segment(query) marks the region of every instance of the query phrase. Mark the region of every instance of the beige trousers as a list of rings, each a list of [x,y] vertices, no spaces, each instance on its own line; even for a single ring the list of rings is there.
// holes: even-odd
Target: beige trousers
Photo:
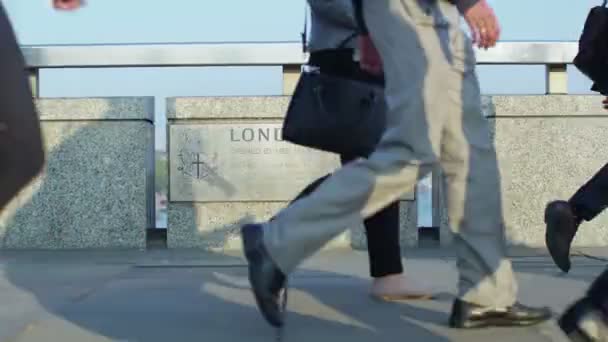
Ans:
[[[459,297],[466,301],[490,307],[504,307],[514,303],[516,296],[516,285],[510,261],[506,258],[504,224],[497,160],[487,120],[482,116],[480,91],[475,70],[475,58],[471,43],[459,26],[459,17],[455,7],[443,1],[409,0],[366,0],[364,4],[364,13],[372,38],[382,57],[387,84],[385,93],[388,106],[388,127],[375,152],[367,159],[359,159],[340,168],[314,192],[278,213],[273,221],[265,224],[265,245],[274,260],[285,273],[290,273],[302,261],[349,227],[353,226],[397,199],[438,164],[442,167],[447,192],[449,217],[455,237],[459,275]]]

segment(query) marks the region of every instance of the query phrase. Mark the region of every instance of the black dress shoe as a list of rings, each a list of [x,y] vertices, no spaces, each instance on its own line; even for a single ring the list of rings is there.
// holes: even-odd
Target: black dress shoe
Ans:
[[[274,327],[282,327],[284,323],[283,310],[280,301],[280,293],[284,288],[286,280],[285,276],[272,260],[263,243],[263,231],[261,225],[249,224],[242,227],[241,232],[244,250],[249,266],[249,279],[258,308],[266,320]]]
[[[571,265],[570,258],[570,252],[571,244],[581,222],[576,216],[572,208],[568,202],[564,201],[555,201],[548,204],[545,210],[546,236],[545,237],[548,250],[555,263],[562,271],[567,273],[570,269]]]
[[[567,335],[570,340],[574,342],[597,342],[608,341],[608,328],[606,319],[604,314],[592,304],[591,298],[585,297],[570,306],[560,318],[558,323],[563,332]]]
[[[528,326],[538,324],[551,318],[551,311],[547,308],[531,308],[517,303],[510,307],[502,309],[492,309],[483,307],[457,299],[454,302],[449,324],[453,328],[478,328],[494,326]]]

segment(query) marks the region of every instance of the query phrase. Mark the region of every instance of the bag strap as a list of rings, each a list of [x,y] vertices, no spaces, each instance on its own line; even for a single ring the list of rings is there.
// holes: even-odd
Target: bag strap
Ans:
[[[358,32],[355,32],[353,33],[347,37],[339,44],[337,48],[342,48],[350,41],[357,36],[358,36]]]
[[[607,7],[608,3],[608,0],[604,0],[602,6],[603,7]]]

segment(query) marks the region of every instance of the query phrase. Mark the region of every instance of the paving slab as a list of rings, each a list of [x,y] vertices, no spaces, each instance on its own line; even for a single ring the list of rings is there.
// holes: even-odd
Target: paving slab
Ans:
[[[83,341],[272,341],[276,334],[259,316],[251,296],[242,255],[217,255],[194,250],[181,251],[47,252],[0,253],[0,341],[23,342],[46,341],[78,342]],[[346,250],[322,253],[306,261],[290,279],[288,322],[283,341],[389,341],[398,340],[439,342],[448,341],[566,341],[553,322],[522,329],[488,329],[469,331],[449,329],[446,325],[456,285],[455,261],[447,252],[410,250],[406,254],[405,266],[407,275],[435,288],[441,294],[437,300],[390,303],[379,302],[368,297],[369,283],[367,253]],[[542,255],[512,257],[519,281],[521,300],[531,305],[548,305],[558,312],[583,293],[591,280],[604,269],[604,261],[581,257],[575,258],[573,271],[566,275],[557,272],[550,259]]]

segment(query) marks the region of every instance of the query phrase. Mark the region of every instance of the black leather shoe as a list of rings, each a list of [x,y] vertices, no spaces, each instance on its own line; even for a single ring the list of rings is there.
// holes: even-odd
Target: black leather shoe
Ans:
[[[570,340],[574,342],[595,342],[608,341],[608,329],[606,320],[600,310],[596,309],[589,298],[585,297],[572,305],[566,311],[560,318],[558,323],[563,332],[567,335]]]
[[[548,250],[555,263],[562,271],[567,273],[571,269],[570,254],[571,243],[577,231],[581,221],[575,215],[569,203],[565,201],[555,201],[548,204],[545,210],[546,236],[545,237]]]
[[[263,243],[263,231],[261,225],[249,224],[242,227],[241,232],[244,250],[249,266],[249,280],[251,284],[253,293],[260,311],[266,320],[274,327],[282,327],[284,323],[282,308],[280,304],[280,294],[285,285],[286,277],[280,270],[272,260]]]
[[[449,323],[452,328],[478,328],[494,326],[528,326],[538,324],[551,318],[551,311],[547,308],[531,308],[517,303],[510,307],[502,309],[490,309],[456,299],[454,302]]]

